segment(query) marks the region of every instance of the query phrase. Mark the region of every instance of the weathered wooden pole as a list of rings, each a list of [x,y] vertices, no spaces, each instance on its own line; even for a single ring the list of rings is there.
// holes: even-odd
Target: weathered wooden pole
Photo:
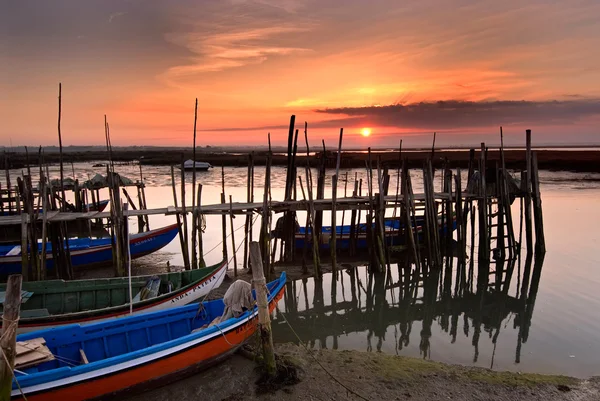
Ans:
[[[0,339],[0,347],[4,356],[0,360],[0,401],[10,401],[11,397],[14,364],[16,352],[16,334],[20,312],[22,276],[18,274],[14,275],[10,275],[7,282],[5,300],[3,305],[2,326],[2,333]]]
[[[223,255],[223,259],[228,261],[227,238],[227,232],[226,213],[222,211],[222,237]],[[221,181],[222,185],[221,200],[221,204],[226,205],[225,184],[224,166],[222,164],[221,169]]]
[[[203,248],[203,235],[204,225],[201,205],[201,201],[202,189],[203,185],[199,182],[197,189],[197,210],[195,214],[197,222],[196,226],[198,231],[197,233],[198,235],[198,268],[202,268],[206,267],[206,263],[204,259]]]
[[[243,268],[248,268],[248,261],[249,243],[251,227],[252,215],[251,210],[247,210],[246,215],[245,224],[244,249],[243,264]],[[248,156],[248,163],[247,186],[247,203],[251,203],[253,201],[251,195],[251,188],[253,188],[253,151]]]
[[[273,376],[276,374],[277,368],[275,359],[268,303],[266,280],[263,273],[262,258],[260,250],[260,244],[257,242],[250,242],[250,254],[253,276],[252,282],[255,290],[258,310],[258,330],[263,352],[263,357],[266,370],[268,375]]]
[[[525,216],[526,236],[527,252],[533,252],[533,229],[531,216],[532,200],[532,168],[531,135],[531,131],[529,128],[526,132],[526,163],[525,198]]]
[[[193,159],[192,182],[192,248],[192,261],[191,265],[192,269],[198,269],[197,244],[196,240],[197,236],[197,230],[196,226],[197,222],[195,211],[196,201],[195,203],[196,195],[195,197],[196,191],[196,132],[198,105],[198,100],[196,97],[195,104],[194,116],[193,137]]]
[[[541,203],[540,185],[538,167],[537,154],[535,151],[532,156],[532,187],[533,207],[533,211],[535,227],[535,250],[536,254],[544,254],[546,251],[545,238],[543,224],[542,201]]]
[[[181,170],[181,206],[182,210],[183,230],[183,234],[185,249],[184,261],[188,261],[185,267],[187,271],[193,268],[189,260],[189,245],[188,224],[186,204],[186,195],[185,184],[186,186],[185,177],[184,158],[182,153]],[[192,194],[192,198],[194,198],[194,194]]]
[[[236,254],[235,233],[233,221],[234,217],[233,213],[232,200],[232,195],[229,195],[229,199],[230,211],[229,215],[230,219],[230,225],[231,237],[232,249],[234,265],[234,277],[237,277],[237,259]]]
[[[175,215],[177,223],[179,240],[180,240],[180,245],[184,262],[184,265],[187,271],[189,264],[189,260],[188,255],[185,251],[185,245],[184,238],[181,225],[181,220],[180,213],[176,211]],[[178,205],[177,197],[177,193],[175,181],[174,168],[175,167],[171,166],[171,171],[172,185],[174,204],[175,209],[177,209]]]

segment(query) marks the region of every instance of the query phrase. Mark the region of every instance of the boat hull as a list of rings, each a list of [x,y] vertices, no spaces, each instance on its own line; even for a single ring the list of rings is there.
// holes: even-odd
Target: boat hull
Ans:
[[[217,331],[206,331],[188,335],[176,341],[171,341],[163,347],[150,353],[141,351],[137,357],[100,368],[86,371],[84,366],[81,373],[73,374],[60,369],[48,380],[39,383],[32,380],[30,385],[26,383],[27,376],[23,377],[22,391],[29,401],[48,401],[52,400],[77,401],[92,399],[112,399],[115,395],[148,388],[147,386],[204,369],[225,358],[246,342],[255,333],[258,316],[258,312],[255,308],[252,312]],[[273,296],[269,301],[269,308],[272,312],[284,294],[285,273],[283,273],[275,287]],[[12,399],[17,401],[23,398],[19,389],[13,384]],[[20,336],[19,341],[30,338],[33,334],[24,338]],[[34,335],[44,335],[48,332],[41,332]],[[155,314],[148,314],[149,319]]]
[[[395,221],[385,220],[385,226],[386,236],[385,240],[387,245],[403,245],[405,240],[404,228]],[[339,250],[349,250],[352,245],[350,239],[350,226],[337,226],[336,233],[336,248]],[[359,227],[356,237],[356,250],[360,251],[367,250],[370,245],[366,233],[366,224],[362,223]],[[320,250],[330,250],[331,227],[323,227],[319,246]],[[295,235],[295,247],[297,251],[301,251],[305,246],[306,232],[303,226]],[[424,240],[422,234],[423,220],[416,220],[416,226],[419,242]],[[439,231],[442,236],[447,234],[446,224]],[[453,232],[456,228],[456,219],[453,219],[450,232]],[[312,247],[312,240],[309,228],[308,247]]]
[[[154,252],[162,248],[174,239],[177,234],[177,225],[173,225],[145,233],[130,239],[130,251],[132,259],[138,258]],[[110,239],[102,240],[104,245],[81,247],[76,246],[71,249],[71,261],[73,268],[82,268],[102,266],[113,262],[112,253],[112,247],[110,244]],[[13,256],[4,256],[0,257],[0,276],[7,276],[11,274],[17,274],[22,272],[21,254]],[[47,251],[46,262],[46,270],[53,270],[55,266],[51,249]]]
[[[21,318],[17,330],[18,334],[47,329],[61,326],[69,324],[92,324],[116,318],[134,315],[139,313],[152,312],[163,310],[196,302],[206,295],[212,290],[219,287],[222,283],[226,275],[227,269],[227,261],[222,261],[216,269],[206,277],[196,282],[168,294],[168,296],[162,296],[142,302],[137,302],[133,304],[133,312],[130,313],[128,302],[120,306],[89,311],[70,313],[39,318]]]

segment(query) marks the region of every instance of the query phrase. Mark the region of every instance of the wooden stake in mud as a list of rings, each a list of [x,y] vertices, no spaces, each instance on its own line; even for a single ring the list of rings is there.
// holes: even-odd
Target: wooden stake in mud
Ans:
[[[543,225],[543,217],[540,190],[540,185],[538,169],[537,153],[535,151],[532,156],[532,181],[533,211],[535,226],[535,235],[536,239],[535,246],[535,250],[536,254],[545,254],[546,251],[545,240]]]
[[[231,239],[232,245],[232,249],[234,264],[234,277],[237,277],[237,259],[236,254],[235,233],[233,221],[234,218],[232,204],[232,195],[229,195],[230,213],[229,212],[230,222]]]
[[[66,200],[64,186],[64,177],[63,154],[62,147],[61,124],[61,120],[62,98],[62,85],[63,84],[59,83],[58,109],[58,129],[59,149],[60,171],[60,179],[61,195],[63,200],[62,203],[62,211],[67,211],[66,204]]]
[[[189,260],[188,255],[185,251],[185,244],[181,224],[181,220],[180,213],[177,212],[175,213],[177,222],[178,232],[182,254],[184,261],[184,266],[188,269],[189,264]],[[174,168],[175,167],[171,166],[172,189],[173,191],[174,205],[177,210],[178,204],[177,197],[177,193],[175,181]]]
[[[198,268],[206,268],[206,263],[204,259],[203,252],[203,236],[202,236],[204,228],[204,219],[202,214],[201,201],[202,187],[203,187],[201,183],[199,183],[197,189],[197,205],[196,203],[198,209],[196,213],[196,217],[195,217],[197,221],[196,225],[198,232]]]
[[[227,240],[226,215],[224,212],[222,215],[222,234],[223,256],[224,260],[228,260]],[[225,188],[225,181],[224,168],[222,164],[221,169],[222,186],[221,199],[221,204],[225,205],[226,201]]]
[[[266,282],[265,278],[263,274],[262,257],[260,251],[260,245],[256,242],[250,242],[250,253],[251,263],[253,267],[253,284],[256,294],[256,298],[258,309],[258,330],[263,352],[263,358],[265,363],[265,367],[268,375],[273,376],[276,374],[277,368],[275,359],[269,312]]]
[[[14,365],[16,350],[16,334],[20,312],[22,275],[9,275],[6,287],[6,293],[2,318],[2,333],[0,339],[0,345],[3,355],[0,359],[0,401],[10,401],[11,395]]]
[[[532,200],[532,166],[531,143],[531,131],[529,128],[526,132],[526,177],[524,190],[525,192],[525,218],[526,236],[527,252],[533,252],[533,229],[531,216]]]
[[[330,244],[331,258],[332,270],[335,272],[337,269],[337,259],[336,255],[337,239],[337,189],[339,176],[339,172],[341,159],[342,144],[343,138],[343,128],[341,128],[340,131],[338,148],[336,162],[336,172],[334,177],[332,177],[332,204],[331,227],[331,237]]]
[[[305,121],[305,127],[304,131],[307,154],[306,176],[308,197],[309,201],[307,214],[309,214],[311,222],[312,243],[313,265],[315,277],[321,277],[321,272],[319,250],[320,238],[319,233],[321,228],[317,228],[317,221],[316,223],[317,216],[314,205],[313,188],[312,173],[310,167],[309,157],[310,151],[307,132],[307,124]],[[305,246],[307,246],[307,242],[305,239]],[[307,231],[308,227],[306,227]]]
[[[183,234],[185,249],[184,261],[187,261],[185,268],[186,270],[190,270],[192,267],[189,260],[189,239],[188,234],[187,213],[185,195],[185,171],[184,166],[183,155],[182,154],[181,171],[181,202],[183,225]]]
[[[196,97],[195,104],[194,118],[193,137],[193,160],[192,183],[192,248],[192,262],[191,264],[193,269],[198,269],[197,246],[196,239],[197,235],[196,226],[197,221],[195,212],[196,177],[196,130],[197,120],[198,104],[198,100]]]
[[[246,214],[245,225],[244,247],[244,251],[243,268],[248,268],[249,239],[251,242],[251,236],[250,234],[252,229],[251,225],[252,221],[252,214],[251,210],[247,210]],[[248,156],[248,164],[247,187],[247,202],[252,204],[253,200],[253,184],[254,172],[253,151]]]

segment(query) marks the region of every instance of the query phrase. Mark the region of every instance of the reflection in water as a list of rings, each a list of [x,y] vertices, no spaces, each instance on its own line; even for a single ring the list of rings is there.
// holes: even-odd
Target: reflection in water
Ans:
[[[471,340],[468,348],[461,343],[461,352],[470,352],[472,363],[478,364],[481,338],[486,335],[492,342],[491,358],[485,365],[493,369],[496,356],[496,346],[502,330],[512,324],[516,337],[514,362],[518,364],[521,359],[522,345],[527,341],[544,258],[527,257],[522,268],[514,274],[517,261],[513,260],[495,265],[496,271],[476,273],[458,267],[453,269],[451,263],[440,272],[432,271],[423,274],[404,262],[393,265],[384,273],[369,273],[365,266],[334,273],[325,274],[322,280],[307,278],[287,283],[284,304],[279,307],[302,341],[312,348],[339,348],[342,340],[346,344],[340,348],[353,348],[381,352],[385,345],[387,353],[391,344],[396,354],[410,354],[411,343],[417,344],[420,357],[431,359],[432,347],[440,344],[440,333],[449,336],[451,344],[456,344],[460,331]],[[295,335],[287,325],[281,313],[276,313],[274,318],[275,340],[279,342],[297,342]],[[391,333],[393,338],[385,338]]]

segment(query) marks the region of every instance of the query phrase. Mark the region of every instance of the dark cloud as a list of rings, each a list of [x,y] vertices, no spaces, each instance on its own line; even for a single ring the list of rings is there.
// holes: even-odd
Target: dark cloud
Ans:
[[[314,110],[318,113],[344,116],[327,122],[327,126],[379,125],[423,129],[446,129],[506,125],[529,124],[541,125],[552,124],[571,124],[590,116],[600,115],[600,99],[577,99],[561,101],[488,101],[476,102],[455,100],[381,106],[328,108]]]

